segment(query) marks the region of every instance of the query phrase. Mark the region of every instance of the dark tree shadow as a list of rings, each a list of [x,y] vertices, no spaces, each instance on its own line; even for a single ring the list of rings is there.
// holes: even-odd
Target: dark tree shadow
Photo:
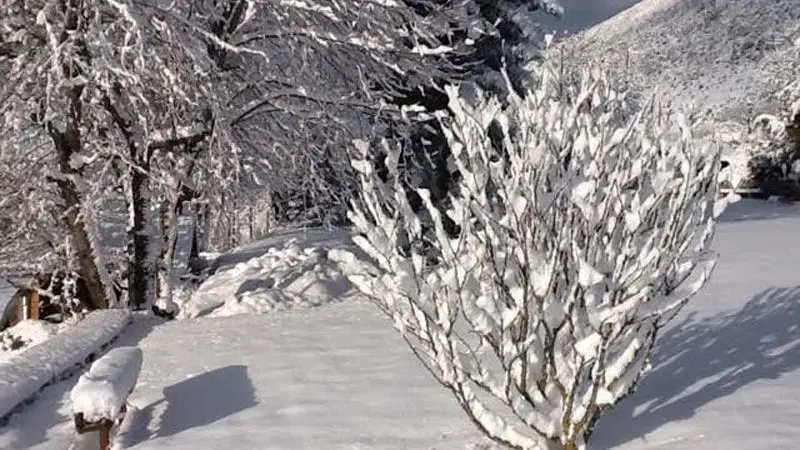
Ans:
[[[697,320],[695,315],[690,315],[663,334],[657,342],[653,370],[645,376],[637,392],[623,401],[599,422],[596,434],[592,440],[592,448],[611,448],[645,435],[666,423],[691,418],[699,408],[715,400],[732,394],[742,387],[759,380],[777,378],[800,367],[800,286],[791,288],[770,288],[755,296],[740,311],[726,316]]]
[[[131,447],[145,440],[170,436],[193,428],[205,426],[257,405],[255,390],[247,374],[246,366],[237,365],[223,367],[185,380],[164,389],[164,398],[134,413],[131,428],[125,431],[123,439],[123,448]],[[155,408],[163,403],[167,405],[157,430],[152,432],[146,429],[152,419]]]
[[[236,365],[219,368],[175,384],[164,389],[164,395],[167,406],[156,434],[159,437],[169,436],[189,429],[210,424],[256,405],[255,390],[247,374],[247,366]]]

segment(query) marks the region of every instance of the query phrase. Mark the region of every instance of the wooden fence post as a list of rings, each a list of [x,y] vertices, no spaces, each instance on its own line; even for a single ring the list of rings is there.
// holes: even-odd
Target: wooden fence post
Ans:
[[[34,281],[30,289],[29,302],[29,311],[30,319],[36,320],[40,320],[40,300],[39,287],[38,282]]]

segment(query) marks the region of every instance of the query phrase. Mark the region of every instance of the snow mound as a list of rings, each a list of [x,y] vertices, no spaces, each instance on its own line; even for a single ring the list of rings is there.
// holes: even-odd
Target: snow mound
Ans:
[[[141,349],[137,347],[119,347],[111,350],[105,355],[93,363],[88,372],[82,375],[70,394],[73,415],[82,414],[84,419],[89,422],[95,422],[104,418],[112,420],[116,419],[129,394],[135,387],[142,364],[143,357]]]
[[[0,361],[6,360],[32,346],[42,343],[57,333],[58,327],[46,321],[32,320],[24,320],[7,329],[0,332]]]
[[[75,325],[67,328],[57,335],[35,346],[29,348],[0,363],[0,422],[19,406],[33,398],[41,389],[50,384],[73,374],[75,369],[89,361],[119,335],[130,320],[130,311],[116,309],[93,312]]]
[[[333,261],[328,260],[329,249],[352,245],[348,241],[350,235],[337,231],[329,233],[326,239],[320,239],[322,233],[314,233],[314,239],[309,239],[295,235],[286,235],[284,243],[264,249],[265,245],[252,245],[242,249],[243,254],[251,254],[252,248],[261,248],[261,255],[225,268],[213,275],[194,292],[190,301],[183,305],[178,318],[192,318],[202,316],[222,317],[243,314],[261,314],[301,307],[312,307],[338,301],[352,292],[352,286]]]

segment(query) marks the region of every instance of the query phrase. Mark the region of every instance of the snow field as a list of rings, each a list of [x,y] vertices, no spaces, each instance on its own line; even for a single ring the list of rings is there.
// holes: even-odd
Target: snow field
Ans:
[[[5,419],[23,404],[30,401],[43,388],[73,374],[76,369],[90,360],[119,335],[130,320],[130,311],[117,309],[92,312],[76,325],[66,329],[55,337],[28,348],[12,357],[0,362],[0,418]]]
[[[129,412],[121,428],[119,448],[187,450],[227,448],[262,450],[334,450],[465,449],[481,438],[448,393],[438,386],[411,354],[388,321],[368,302],[356,299],[312,309],[294,309],[277,314],[191,319],[167,323],[154,329],[139,345],[146,355],[137,387],[128,400],[136,409]],[[57,449],[52,442],[44,442],[32,449]]]

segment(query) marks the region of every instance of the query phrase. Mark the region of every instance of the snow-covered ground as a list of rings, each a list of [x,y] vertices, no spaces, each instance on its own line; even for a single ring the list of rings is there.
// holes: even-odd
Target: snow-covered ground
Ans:
[[[145,449],[470,449],[487,448],[460,409],[413,358],[400,337],[370,304],[356,298],[315,308],[297,308],[269,314],[195,318],[165,323],[153,318],[138,319],[121,338],[120,345],[139,345],[145,355],[138,386],[129,400],[136,407],[127,417],[118,443],[120,448]],[[722,257],[711,283],[662,336],[652,371],[642,384],[641,389],[600,422],[591,449],[793,449],[800,440],[800,320],[800,254],[795,249],[800,220],[800,206],[750,201],[733,205],[723,218],[715,244]],[[75,378],[47,388],[37,400],[0,429],[0,449],[65,450],[72,439],[69,396]],[[264,255],[279,239],[250,246],[228,257],[230,266]],[[323,232],[314,238],[325,241]]]
[[[0,363],[8,359],[32,346],[37,345],[45,341],[57,333],[61,329],[58,325],[39,320],[24,320],[0,332]]]

